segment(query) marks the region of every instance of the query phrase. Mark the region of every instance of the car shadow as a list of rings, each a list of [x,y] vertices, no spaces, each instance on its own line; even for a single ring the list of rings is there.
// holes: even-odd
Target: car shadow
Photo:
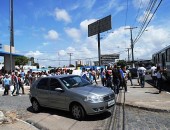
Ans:
[[[75,119],[71,116],[70,112],[62,110],[60,110],[49,108],[42,107],[40,113],[46,113],[52,115],[56,115],[61,116],[66,118]],[[94,121],[103,120],[107,118],[111,117],[111,112],[107,111],[109,112],[105,112],[101,114],[93,115],[87,115],[83,121]],[[34,113],[33,110],[31,106],[27,108],[27,112],[28,111],[32,113]],[[35,114],[39,114],[37,113],[35,113]]]
[[[159,92],[144,92],[146,93],[155,94],[159,94]]]

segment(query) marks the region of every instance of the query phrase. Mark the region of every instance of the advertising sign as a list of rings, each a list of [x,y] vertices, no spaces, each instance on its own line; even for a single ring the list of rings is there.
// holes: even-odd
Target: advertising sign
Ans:
[[[109,30],[112,28],[111,25],[111,15],[107,16],[106,17],[96,21],[96,22],[93,23],[88,25],[88,37],[92,36],[99,33]]]

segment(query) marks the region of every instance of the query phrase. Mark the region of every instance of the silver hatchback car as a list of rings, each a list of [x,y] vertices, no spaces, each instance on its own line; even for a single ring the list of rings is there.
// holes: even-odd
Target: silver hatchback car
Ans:
[[[101,86],[93,85],[91,83],[77,75],[61,75],[59,76],[54,76],[44,77],[39,79],[35,81],[30,89],[30,101],[31,101],[34,112],[39,112],[41,107],[46,107],[58,109],[63,110],[70,111],[73,117],[78,120],[82,120],[85,116],[86,114],[89,115],[93,115],[105,112],[109,109],[114,106],[115,102],[115,95],[113,90],[109,88]]]

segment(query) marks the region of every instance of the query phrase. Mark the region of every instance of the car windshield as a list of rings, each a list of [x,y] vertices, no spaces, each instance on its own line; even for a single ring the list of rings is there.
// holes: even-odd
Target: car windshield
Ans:
[[[92,84],[91,83],[84,79],[79,76],[67,76],[69,77],[60,78],[60,79],[66,87],[70,89],[70,88],[81,87],[88,85]]]

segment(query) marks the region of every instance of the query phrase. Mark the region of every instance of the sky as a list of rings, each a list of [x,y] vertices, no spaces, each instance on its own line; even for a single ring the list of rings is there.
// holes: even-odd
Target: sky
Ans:
[[[14,0],[14,44],[16,53],[29,57],[34,57],[36,62],[40,64],[40,66],[52,66],[56,67],[65,65],[68,66],[70,62],[70,52],[71,54],[71,64],[75,65],[75,61],[82,60],[85,62],[94,61],[98,61],[98,47],[97,34],[88,38],[88,25],[111,14],[111,23],[112,29],[109,30],[100,34],[101,38],[100,42],[101,48],[101,54],[111,54],[116,53],[120,54],[120,59],[127,60],[128,56],[127,48],[130,48],[131,43],[130,39],[131,37],[129,27],[138,27],[132,30],[132,38],[135,39],[139,32],[145,15],[147,12],[147,8],[150,0]],[[169,45],[170,45],[170,14],[169,16],[170,2],[167,0],[163,0],[156,12],[152,11],[148,17],[152,19],[138,41],[134,45],[134,59],[143,59],[147,60],[152,58],[152,54]],[[10,34],[9,30],[10,26],[9,4],[9,0],[0,0],[0,43],[3,45],[9,45],[10,41]],[[154,7],[157,7],[160,0],[158,0]]]

